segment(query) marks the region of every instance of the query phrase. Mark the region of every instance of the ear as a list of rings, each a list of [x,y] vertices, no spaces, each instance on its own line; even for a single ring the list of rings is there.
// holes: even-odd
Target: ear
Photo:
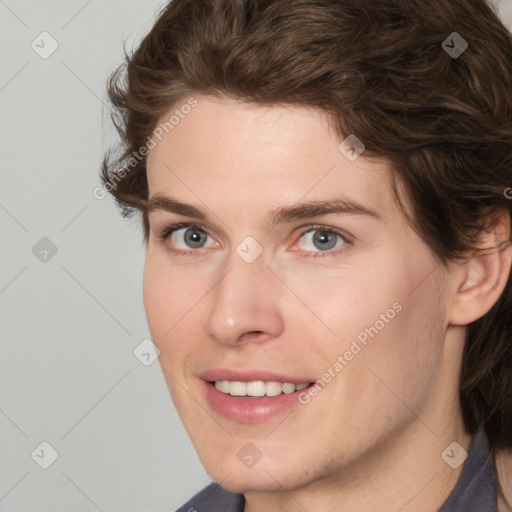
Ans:
[[[477,320],[486,314],[498,300],[506,285],[510,274],[512,262],[512,246],[510,242],[510,214],[506,210],[489,217],[479,239],[478,247],[486,250],[482,251],[472,251],[467,261],[459,267],[455,275],[455,292],[450,311],[449,322],[453,325],[467,325]]]

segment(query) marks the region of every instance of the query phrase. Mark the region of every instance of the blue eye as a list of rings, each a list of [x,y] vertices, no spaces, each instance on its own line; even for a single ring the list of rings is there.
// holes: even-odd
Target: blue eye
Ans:
[[[320,252],[325,252],[338,247],[346,245],[347,241],[344,236],[331,228],[323,227],[316,227],[314,228],[302,233],[301,240],[306,234],[309,242],[311,242],[315,248],[320,249]],[[314,257],[319,257],[318,253],[311,256]],[[337,241],[341,241],[341,245],[337,245]],[[332,255],[332,252],[330,252],[326,254]],[[320,256],[324,256],[322,253]],[[336,250],[335,254],[337,254]]]
[[[194,227],[194,228],[189,227],[187,228],[183,228],[176,230],[171,234],[171,239],[175,235],[180,231],[185,230],[183,234],[177,237],[179,240],[183,239],[187,245],[191,248],[196,249],[201,248],[204,244],[208,236],[205,231]]]
[[[180,224],[169,225],[158,237],[158,239],[166,244],[166,247],[171,253],[188,256],[199,256],[201,252],[193,250],[203,248],[205,241],[209,236],[201,226],[195,224],[185,223],[178,223]],[[190,248],[190,250],[177,249],[171,246],[166,242],[170,239],[174,244],[176,241],[184,241]],[[177,235],[178,231],[183,231],[183,234]],[[172,240],[174,236],[176,240]]]
[[[161,234],[157,236],[158,240],[165,244],[166,248],[173,254],[188,256],[200,256],[203,252],[193,249],[202,249],[210,236],[202,227],[196,224],[186,223],[179,223],[168,226],[164,229]],[[309,228],[301,233],[300,240],[306,235],[310,235],[306,238],[318,251],[311,250],[299,251],[306,253],[304,257],[323,257],[336,256],[346,249],[350,243],[345,235],[332,228],[325,226],[315,226]],[[179,243],[184,243],[189,249],[182,249],[174,247]],[[214,242],[213,247],[219,247],[218,243]],[[182,234],[178,234],[181,230]],[[169,240],[173,243],[169,244]]]

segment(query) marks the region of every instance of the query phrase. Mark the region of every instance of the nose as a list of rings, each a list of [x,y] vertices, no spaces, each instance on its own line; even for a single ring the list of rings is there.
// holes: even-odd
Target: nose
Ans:
[[[260,257],[252,263],[248,263],[234,253],[227,264],[223,269],[223,274],[209,295],[208,312],[204,325],[205,332],[218,343],[227,346],[231,346],[254,342],[261,343],[280,334],[283,329],[283,321],[280,298],[285,291],[283,285],[267,267],[264,258]]]

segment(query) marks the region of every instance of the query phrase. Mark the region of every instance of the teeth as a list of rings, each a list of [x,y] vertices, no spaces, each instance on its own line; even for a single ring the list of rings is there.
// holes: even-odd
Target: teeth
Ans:
[[[271,397],[280,395],[282,393],[289,394],[306,388],[310,384],[306,383],[296,385],[292,383],[283,383],[276,381],[253,381],[249,382],[231,381],[215,381],[215,385],[216,389],[226,394],[229,394],[233,396],[241,396],[260,397],[267,396]]]
[[[266,395],[266,385],[264,381],[251,381],[253,382],[244,383],[246,386],[247,395],[250,396],[260,397]],[[230,391],[231,385],[227,380],[229,387],[227,393],[231,392]]]

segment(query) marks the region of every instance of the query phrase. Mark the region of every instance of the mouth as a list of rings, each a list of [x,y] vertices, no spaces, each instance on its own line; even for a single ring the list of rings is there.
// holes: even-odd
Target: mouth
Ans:
[[[282,381],[274,380],[203,380],[204,397],[212,411],[237,422],[253,424],[267,421],[276,416],[285,414],[291,409],[302,406],[301,396],[316,382],[289,382],[290,378]]]
[[[274,397],[284,394],[289,395],[305,389],[314,384],[313,382],[305,383],[282,382],[274,380],[265,381],[261,380],[247,381],[248,382],[240,381],[217,380],[208,382],[222,393],[235,397],[253,398]]]
[[[230,368],[212,368],[197,376],[202,380],[202,386],[205,399],[211,410],[225,417],[239,422],[250,423],[257,423],[266,421],[275,416],[283,414],[303,403],[301,398],[308,388],[316,384],[315,380],[310,377],[300,377],[295,374],[284,374],[262,369],[234,369],[235,365]]]

